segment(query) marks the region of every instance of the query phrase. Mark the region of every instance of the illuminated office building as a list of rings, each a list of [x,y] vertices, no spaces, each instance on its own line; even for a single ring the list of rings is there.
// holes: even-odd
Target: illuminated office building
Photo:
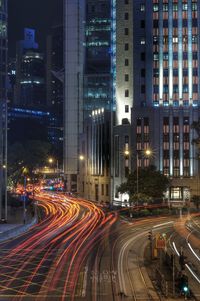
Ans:
[[[188,200],[191,194],[199,194],[196,176],[198,172],[197,151],[191,141],[195,138],[195,134],[190,125],[199,118],[199,107],[200,103],[199,92],[200,87],[199,74],[200,69],[199,58],[200,53],[199,40],[199,23],[200,1],[194,0],[138,0],[126,1],[116,1],[120,7],[120,17],[122,22],[117,21],[116,45],[119,46],[121,59],[120,66],[116,63],[117,78],[120,78],[121,82],[116,81],[117,122],[120,127],[126,111],[129,119],[131,114],[131,149],[130,160],[133,164],[132,169],[136,167],[136,156],[138,156],[138,166],[145,166],[155,164],[159,170],[172,179],[172,185],[167,196],[171,200]],[[154,156],[150,159],[144,158],[143,151],[151,147]],[[132,107],[132,115],[130,112],[129,102]]]
[[[0,72],[0,220],[7,220],[7,198],[6,189],[7,175],[6,171],[7,167],[7,91],[6,87],[7,65],[7,0],[2,0],[0,3],[0,67],[1,65]]]
[[[112,110],[112,91],[111,48],[111,0],[105,0],[100,1],[90,0],[81,1],[79,0],[65,0],[65,26],[64,30],[65,42],[65,49],[64,53],[65,63],[65,71],[64,130],[64,169],[66,177],[67,190],[73,191],[77,191],[77,176],[79,172],[79,157],[81,153],[80,136],[84,130],[83,123],[88,117],[92,118],[92,110],[99,109]]]
[[[35,29],[24,28],[24,40],[17,42],[16,65],[16,78],[15,91],[14,104],[15,106],[35,108],[45,108],[46,104],[45,78],[45,70],[44,55],[39,51],[39,47],[35,40]]]

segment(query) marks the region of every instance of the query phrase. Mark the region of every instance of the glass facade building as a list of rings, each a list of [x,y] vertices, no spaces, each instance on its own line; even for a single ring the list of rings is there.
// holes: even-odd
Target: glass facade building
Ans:
[[[102,108],[109,110],[112,108],[112,98],[111,65],[111,30],[112,26],[111,17],[111,0],[106,0],[100,1],[88,0],[86,4],[85,29],[85,53],[84,76],[84,118],[91,115],[92,110]]]
[[[6,187],[6,183],[7,155],[7,91],[6,87],[7,67],[7,0],[1,0],[0,3],[0,219],[4,219],[7,220],[7,204]]]

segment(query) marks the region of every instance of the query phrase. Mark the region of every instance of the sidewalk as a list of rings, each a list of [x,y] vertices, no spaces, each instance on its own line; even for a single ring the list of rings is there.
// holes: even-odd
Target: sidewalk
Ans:
[[[24,225],[23,216],[23,209],[22,207],[16,208],[8,207],[8,220],[6,224],[0,224],[0,242],[6,241],[6,240],[14,238],[27,231],[35,224],[37,223],[37,216],[32,216],[30,211],[28,207],[26,214],[26,222]]]

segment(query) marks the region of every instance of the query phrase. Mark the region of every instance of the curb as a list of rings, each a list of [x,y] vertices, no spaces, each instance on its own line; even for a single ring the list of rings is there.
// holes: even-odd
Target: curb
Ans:
[[[21,225],[15,228],[9,230],[5,232],[0,235],[0,242],[3,242],[10,239],[15,238],[20,235],[28,231],[31,227],[37,223],[37,217],[35,217],[30,223],[25,225]]]

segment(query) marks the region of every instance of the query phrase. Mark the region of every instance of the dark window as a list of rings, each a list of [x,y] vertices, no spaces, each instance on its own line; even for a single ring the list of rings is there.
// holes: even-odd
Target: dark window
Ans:
[[[125,105],[125,113],[129,113],[129,105]]]
[[[165,19],[163,21],[163,27],[166,28],[168,27],[168,21],[169,20]]]
[[[128,144],[129,142],[129,136],[125,136],[125,144]]]
[[[141,93],[144,94],[146,89],[145,90],[145,85],[141,85]]]
[[[127,20],[129,19],[129,13],[127,11],[124,15],[124,19]]]
[[[175,125],[179,125],[179,118],[178,117],[174,117],[173,120],[173,124]]]
[[[129,0],[124,0],[125,5],[126,4],[129,4]]]
[[[127,35],[129,35],[129,28],[125,28],[124,30],[124,34]]]
[[[125,66],[129,66],[129,59],[125,59]]]
[[[125,74],[125,81],[128,82],[129,80],[129,74]]]
[[[144,117],[144,126],[148,126],[149,124],[149,118],[148,117]]]
[[[188,22],[187,19],[183,19],[182,21],[182,25],[183,27],[187,27],[188,26]]]
[[[127,90],[129,89],[125,90],[125,97],[129,97],[129,90]]]
[[[169,117],[164,117],[163,120],[163,125],[169,125]]]
[[[145,53],[143,51],[140,55],[142,61],[145,61]]]
[[[141,20],[140,22],[140,26],[141,28],[145,28],[145,20]]]
[[[127,43],[125,43],[124,47],[125,51],[128,51],[129,49],[129,44]]]
[[[141,77],[145,77],[145,69],[141,69]]]
[[[158,28],[159,24],[159,21],[157,20],[153,20],[153,26],[154,28]]]

